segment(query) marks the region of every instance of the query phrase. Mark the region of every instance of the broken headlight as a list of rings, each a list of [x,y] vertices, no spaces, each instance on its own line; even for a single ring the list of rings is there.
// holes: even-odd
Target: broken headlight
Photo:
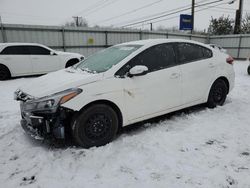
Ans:
[[[24,104],[24,110],[28,111],[32,110],[33,111],[42,111],[46,110],[53,111],[53,112],[62,104],[70,100],[82,92],[82,90],[78,88],[72,88],[74,89],[69,89],[61,92],[55,93],[55,94],[40,98],[34,100],[28,101]]]

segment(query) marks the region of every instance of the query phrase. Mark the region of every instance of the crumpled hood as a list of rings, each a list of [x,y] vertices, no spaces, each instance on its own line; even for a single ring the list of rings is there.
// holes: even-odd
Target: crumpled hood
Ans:
[[[103,74],[94,74],[72,69],[73,68],[67,68],[69,69],[65,69],[50,73],[46,75],[36,78],[35,79],[30,81],[26,84],[20,87],[19,89],[28,94],[36,98],[38,98],[50,95],[67,89],[79,87],[79,86],[98,81],[99,80],[103,77]]]

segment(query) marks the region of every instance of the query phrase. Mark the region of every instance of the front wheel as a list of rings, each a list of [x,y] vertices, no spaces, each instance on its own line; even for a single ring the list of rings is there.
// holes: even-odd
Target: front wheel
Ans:
[[[250,66],[249,64],[247,71],[250,76]]]
[[[73,120],[72,129],[73,137],[77,144],[81,146],[82,147],[87,148],[95,146],[101,146],[106,144],[112,141],[116,134],[118,129],[118,118],[116,113],[110,106],[103,104],[97,104],[91,106],[85,110],[77,117]]]
[[[7,67],[6,67],[2,65],[0,65],[0,80],[6,80],[10,78],[10,73]]]
[[[226,84],[224,80],[219,79],[214,82],[210,90],[208,99],[207,104],[208,107],[210,108],[214,108],[219,105],[222,106],[226,100],[227,94],[228,89]]]

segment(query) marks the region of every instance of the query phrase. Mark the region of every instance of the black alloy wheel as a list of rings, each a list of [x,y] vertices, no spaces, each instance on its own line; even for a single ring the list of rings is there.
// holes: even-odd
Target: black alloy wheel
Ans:
[[[72,126],[72,131],[73,137],[77,144],[81,146],[82,147],[87,148],[95,146],[101,146],[106,144],[112,141],[114,138],[117,132],[118,128],[118,117],[116,113],[110,106],[103,104],[96,104],[89,107],[78,115],[73,121]]]
[[[208,99],[207,104],[207,105],[209,108],[213,108],[219,105],[222,106],[224,103],[226,99],[228,91],[228,88],[224,80],[220,79],[215,81],[210,90]]]

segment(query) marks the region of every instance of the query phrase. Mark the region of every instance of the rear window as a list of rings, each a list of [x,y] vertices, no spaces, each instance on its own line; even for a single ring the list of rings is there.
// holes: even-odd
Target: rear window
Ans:
[[[50,55],[50,50],[47,49],[39,46],[28,46],[29,51],[31,55]]]
[[[211,50],[204,47],[196,44],[186,43],[179,43],[177,44],[178,56],[179,56],[178,58],[180,63],[186,63],[199,60],[208,58],[212,57],[212,52]]]

